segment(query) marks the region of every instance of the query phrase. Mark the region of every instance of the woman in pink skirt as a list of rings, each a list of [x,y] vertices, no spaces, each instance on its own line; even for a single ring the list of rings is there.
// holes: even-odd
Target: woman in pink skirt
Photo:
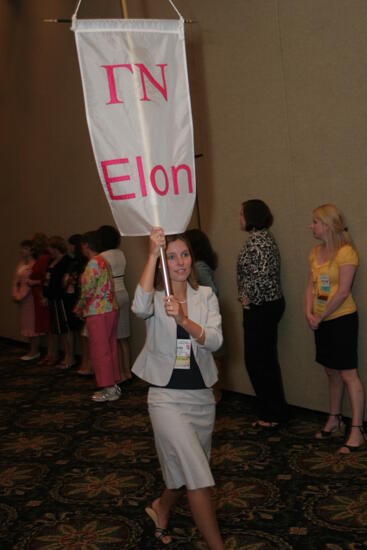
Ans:
[[[39,358],[38,345],[38,335],[35,330],[35,317],[33,296],[28,282],[35,260],[32,254],[32,241],[25,240],[20,243],[20,253],[21,259],[17,265],[13,279],[12,288],[12,297],[14,301],[18,303],[19,307],[21,330],[21,335],[29,339],[30,347],[29,351],[20,358],[24,361],[31,361]]]
[[[121,390],[117,384],[120,379],[117,344],[118,305],[115,298],[113,280],[111,269],[108,263],[99,252],[99,243],[98,232],[88,232],[84,237],[86,246],[84,248],[89,261],[81,277],[81,296],[74,310],[78,316],[86,318],[86,322],[88,333],[90,356],[92,362],[97,384],[101,390],[93,394],[92,399],[97,402],[112,401],[119,399]]]

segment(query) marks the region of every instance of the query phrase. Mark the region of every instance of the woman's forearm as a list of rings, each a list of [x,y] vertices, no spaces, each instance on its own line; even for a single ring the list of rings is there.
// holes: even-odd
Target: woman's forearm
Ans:
[[[146,262],[141,276],[139,282],[140,285],[144,291],[149,293],[153,291],[155,273],[157,261],[157,257],[152,254],[149,254]]]
[[[189,334],[192,338],[202,345],[205,343],[205,332],[204,327],[196,323],[187,317],[185,317],[180,324]]]
[[[305,311],[305,315],[309,315],[313,313],[313,298],[312,291],[310,291],[307,287],[305,294],[304,307]]]
[[[194,322],[189,318],[184,315],[182,321],[178,320],[177,321],[190,335],[200,345],[205,346],[208,350],[213,351],[218,350],[223,341],[221,326],[221,317],[219,311],[219,306],[217,298],[212,291],[207,298],[207,308],[208,312],[204,324]]]
[[[322,313],[319,317],[321,321],[328,317],[330,315],[340,307],[347,297],[349,293],[344,293],[346,292],[339,289],[336,293],[330,300],[327,304],[324,311]]]
[[[351,290],[352,285],[354,276],[356,270],[356,266],[347,264],[339,267],[339,284],[336,292],[327,303],[325,309],[319,317],[320,321],[324,320],[326,318],[341,306],[348,296]]]

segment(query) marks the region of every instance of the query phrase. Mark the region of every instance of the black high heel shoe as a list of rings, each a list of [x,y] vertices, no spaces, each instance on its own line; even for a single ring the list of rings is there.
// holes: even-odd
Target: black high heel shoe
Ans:
[[[339,454],[350,455],[348,454],[359,452],[365,449],[367,440],[367,437],[364,431],[363,426],[364,425],[351,425],[351,428],[358,428],[362,436],[362,442],[357,446],[345,444],[338,450],[338,454]],[[342,449],[347,449],[347,451],[343,451]]]
[[[162,544],[167,545],[171,543],[172,542],[172,538],[169,532],[166,528],[163,528],[159,527],[159,522],[158,515],[154,509],[153,510],[152,506],[149,506],[145,508],[145,510],[148,515],[152,520],[153,521],[155,526],[155,530],[154,534],[155,538],[159,540]]]
[[[333,429],[329,431],[323,430],[320,431],[315,434],[315,438],[319,440],[323,440],[328,439],[333,436],[345,435],[345,424],[343,421],[342,414],[338,413],[339,414],[329,414],[329,417],[333,417],[337,418],[338,423],[337,424]]]

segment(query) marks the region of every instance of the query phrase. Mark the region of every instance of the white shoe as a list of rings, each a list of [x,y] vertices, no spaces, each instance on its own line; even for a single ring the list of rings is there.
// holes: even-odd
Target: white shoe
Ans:
[[[116,385],[115,383],[114,388],[117,394],[121,395],[122,393],[121,387],[117,384]]]
[[[92,400],[96,402],[114,401],[119,399],[120,398],[120,394],[116,391],[115,387],[110,387],[112,388],[106,388],[100,391],[96,392],[92,395]]]
[[[26,361],[31,361],[39,358],[40,357],[40,353],[38,351],[36,354],[32,355],[27,354],[19,358],[23,361],[28,362]]]

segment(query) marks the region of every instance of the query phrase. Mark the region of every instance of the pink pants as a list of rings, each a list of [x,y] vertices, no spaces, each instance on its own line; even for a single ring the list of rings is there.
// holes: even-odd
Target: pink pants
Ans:
[[[117,331],[118,311],[111,312],[97,315],[93,315],[86,318],[88,333],[90,355],[94,370],[96,380],[98,387],[106,387],[111,386],[120,381],[120,377],[117,344]]]

